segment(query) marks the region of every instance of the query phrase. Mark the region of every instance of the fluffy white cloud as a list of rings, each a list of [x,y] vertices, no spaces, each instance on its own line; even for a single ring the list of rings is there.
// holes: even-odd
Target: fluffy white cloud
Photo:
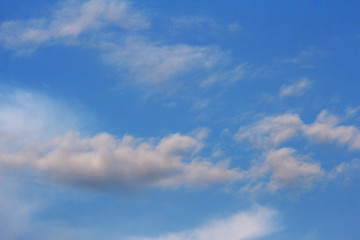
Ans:
[[[147,28],[149,23],[141,12],[132,8],[131,4],[125,1],[107,0],[91,0],[86,2],[78,1],[67,1],[59,5],[57,10],[53,11],[51,15],[46,18],[12,21],[3,22],[0,27],[0,41],[3,46],[7,48],[16,50],[21,53],[21,51],[30,51],[37,47],[40,43],[62,39],[74,38],[84,33],[105,27],[110,24],[123,29],[136,30]]]
[[[133,240],[151,240],[155,239],[160,240],[183,240],[187,239],[196,240],[234,240],[257,239],[270,235],[280,229],[278,216],[277,212],[271,209],[263,207],[257,207],[250,211],[239,212],[229,217],[213,221],[201,227],[195,229],[153,238],[130,238]]]
[[[305,125],[304,124],[303,131],[305,135],[318,141],[325,142],[330,142],[334,141],[342,145],[347,145],[350,149],[355,150],[360,150],[360,130],[354,126],[348,126],[338,125],[338,118],[335,116],[328,113],[328,111],[324,110],[317,116],[316,120],[313,124]]]
[[[313,180],[319,177],[323,174],[323,170],[321,169],[320,164],[316,163],[305,162],[302,156],[294,155],[296,149],[288,148],[283,148],[275,150],[271,150],[267,153],[266,158],[267,167],[270,172],[271,170],[271,179],[268,185],[269,191],[276,191],[281,185],[288,186],[299,186],[306,187],[310,185]]]
[[[228,164],[224,162],[213,163],[197,159],[194,155],[203,147],[200,138],[190,136],[175,134],[162,138],[158,143],[154,143],[150,140],[146,141],[128,136],[118,139],[106,133],[99,134],[93,137],[80,137],[78,133],[70,132],[65,135],[46,142],[30,142],[19,150],[2,152],[0,156],[1,163],[10,166],[28,166],[51,176],[54,180],[72,185],[106,189],[111,188],[129,189],[158,186],[165,187],[188,185],[205,185],[234,180],[241,176],[236,169],[229,169]]]
[[[308,79],[305,78],[301,79],[301,80],[290,85],[288,85],[282,86],[279,93],[280,97],[299,96],[300,96],[310,87],[311,83]]]
[[[211,162],[202,159],[196,155],[203,147],[202,139],[207,136],[208,130],[200,128],[189,135],[183,135],[176,133],[155,141],[155,139],[137,139],[129,135],[123,137],[119,139],[107,133],[102,133],[92,137],[83,137],[77,132],[68,130],[76,129],[80,118],[71,110],[64,105],[40,94],[16,90],[6,94],[1,94],[0,123],[0,165],[11,167],[29,167],[47,175],[56,181],[72,185],[83,185],[88,187],[115,188],[128,189],[147,187],[173,187],[185,185],[208,185],[238,179],[241,174],[235,169],[229,169],[229,162]]]

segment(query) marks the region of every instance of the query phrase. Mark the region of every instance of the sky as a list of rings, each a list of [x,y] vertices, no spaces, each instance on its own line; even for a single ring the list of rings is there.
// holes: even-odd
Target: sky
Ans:
[[[177,1],[67,0],[0,0],[0,238],[4,240],[23,239],[35,240],[56,239],[165,240],[207,240],[284,239],[305,240],[360,239],[360,88],[360,26],[360,1],[308,0]]]

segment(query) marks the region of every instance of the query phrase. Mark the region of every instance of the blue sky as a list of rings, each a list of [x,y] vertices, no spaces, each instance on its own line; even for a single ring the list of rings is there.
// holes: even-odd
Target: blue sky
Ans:
[[[0,202],[0,239],[114,239],[137,240],[149,239],[174,240],[192,239],[196,240],[289,239],[301,240],[322,239],[359,239],[360,191],[360,70],[358,60],[360,53],[360,1],[309,0],[281,1],[252,0],[236,1],[131,1],[109,0],[68,1],[44,0],[1,0],[0,51],[0,169],[1,175]]]

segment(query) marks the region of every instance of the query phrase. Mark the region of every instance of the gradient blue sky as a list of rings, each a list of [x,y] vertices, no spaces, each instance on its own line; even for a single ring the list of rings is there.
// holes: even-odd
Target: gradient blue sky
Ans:
[[[35,0],[0,0],[0,88],[0,239],[124,239],[199,240],[286,239],[303,240],[360,239],[360,93],[360,25],[360,1],[309,0],[279,1],[257,0],[229,1],[138,1],[102,0],[77,1]]]

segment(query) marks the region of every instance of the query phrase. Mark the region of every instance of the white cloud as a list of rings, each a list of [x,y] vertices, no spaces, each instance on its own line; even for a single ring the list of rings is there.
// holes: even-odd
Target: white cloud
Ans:
[[[243,172],[244,178],[250,181],[240,190],[246,192],[254,192],[265,189],[273,192],[277,191],[280,187],[297,187],[304,188],[311,187],[312,183],[318,179],[325,180],[337,178],[339,176],[346,175],[350,168],[358,168],[358,162],[354,161],[348,162],[343,162],[332,169],[324,170],[320,164],[312,161],[306,161],[308,157],[297,154],[295,149],[287,147],[276,149],[279,145],[297,136],[301,136],[305,138],[316,142],[333,143],[346,146],[351,150],[360,150],[360,130],[354,126],[340,125],[337,117],[325,110],[319,113],[314,123],[306,124],[295,114],[285,114],[273,117],[267,117],[251,125],[240,128],[235,137],[236,140],[241,141],[248,140],[254,147],[262,149],[264,156],[256,162],[253,162],[249,170]]]
[[[321,169],[320,164],[316,163],[305,162],[302,157],[298,155],[294,155],[296,149],[288,148],[283,148],[275,150],[271,150],[267,153],[266,158],[266,162],[271,173],[271,179],[268,185],[269,191],[276,191],[281,185],[288,186],[297,186],[306,187],[310,185],[312,181],[319,177],[323,174],[323,170]]]
[[[78,133],[70,132],[65,135],[46,142],[30,142],[19,150],[2,152],[0,157],[2,164],[9,166],[27,166],[49,175],[55,180],[66,184],[105,189],[110,188],[130,189],[156,186],[165,187],[173,187],[185,185],[205,185],[234,180],[241,176],[236,169],[229,169],[227,162],[213,163],[196,159],[195,154],[203,147],[199,138],[176,133],[163,138],[157,143],[150,140],[146,141],[129,136],[118,139],[106,133],[99,134],[93,137],[80,137]]]
[[[279,93],[280,97],[282,97],[299,96],[303,95],[306,90],[311,86],[311,82],[307,79],[305,78],[301,79],[301,80],[290,85],[288,85],[282,86]]]
[[[149,24],[143,13],[132,8],[131,4],[125,1],[105,0],[91,0],[86,2],[76,1],[67,1],[59,5],[57,10],[52,12],[49,17],[36,19],[11,21],[3,22],[0,28],[0,42],[4,47],[18,51],[18,53],[26,52],[30,52],[36,48],[41,43],[63,39],[68,39],[75,38],[84,33],[106,27],[108,25],[113,25],[123,29],[136,30],[147,28]]]
[[[190,239],[193,240],[234,240],[257,239],[270,235],[280,230],[279,221],[277,212],[271,209],[263,207],[257,207],[252,210],[243,212],[239,212],[229,217],[213,221],[201,227],[191,230],[166,235],[153,238],[130,238],[133,240],[186,240]]]
[[[272,117],[267,117],[260,121],[252,125],[240,128],[235,137],[236,140],[241,141],[246,139],[252,142],[257,147],[263,148],[268,146],[272,147],[276,146],[285,141],[297,135],[303,123],[297,114],[285,114],[280,116]]]
[[[295,136],[300,135],[319,142],[335,142],[341,145],[347,145],[350,150],[360,150],[360,130],[355,126],[339,125],[339,119],[334,115],[330,114],[327,110],[323,110],[312,124],[306,124],[300,119],[298,115],[292,114],[285,114],[273,117],[267,117],[262,120],[257,122],[254,124],[240,128],[234,138],[239,141],[247,140],[254,144],[254,146],[262,148],[269,148],[276,146],[285,141],[290,139]]]
[[[248,170],[243,172],[244,176],[248,181],[240,190],[240,192],[256,192],[265,190],[274,193],[283,188],[294,188],[303,189],[310,188],[313,182],[320,179],[324,174],[324,170],[321,168],[320,163],[313,162],[312,160],[305,156],[298,154],[294,148],[281,148],[279,149],[272,149],[264,153],[264,157],[257,162],[253,162],[251,168]]]
[[[338,118],[335,116],[328,113],[328,111],[324,110],[318,116],[316,120],[313,124],[305,125],[303,129],[305,135],[318,141],[323,142],[330,142],[334,141],[342,145],[348,145],[349,148],[353,150],[360,150],[360,131],[354,126],[346,126],[338,125]]]
[[[29,167],[49,176],[54,180],[73,185],[83,185],[91,187],[118,188],[167,187],[173,187],[185,185],[208,185],[238,179],[241,174],[235,169],[229,169],[228,162],[219,162],[215,163],[200,159],[197,154],[203,147],[202,139],[206,137],[209,130],[202,128],[195,131],[188,135],[183,135],[176,133],[155,141],[155,139],[137,139],[129,135],[123,137],[119,139],[107,133],[102,133],[92,137],[81,137],[79,133],[70,129],[76,129],[80,118],[64,105],[40,94],[23,91],[15,90],[10,93],[1,95],[0,122],[0,141],[1,145],[0,162],[3,166],[14,167]]]

